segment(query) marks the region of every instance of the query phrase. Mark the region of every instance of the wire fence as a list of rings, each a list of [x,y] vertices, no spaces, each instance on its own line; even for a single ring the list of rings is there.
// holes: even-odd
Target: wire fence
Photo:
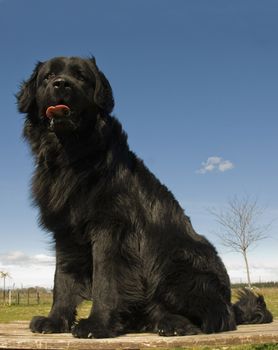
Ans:
[[[52,290],[48,290],[40,288],[25,288],[23,289],[16,289],[0,290],[0,292],[2,296],[2,303],[8,305],[35,305],[50,303],[52,300]]]

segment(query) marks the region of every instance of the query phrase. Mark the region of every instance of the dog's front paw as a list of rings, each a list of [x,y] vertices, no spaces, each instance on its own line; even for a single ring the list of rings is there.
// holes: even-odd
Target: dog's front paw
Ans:
[[[101,324],[96,322],[92,319],[88,318],[89,319],[81,319],[78,323],[73,325],[71,329],[71,331],[74,337],[81,338],[111,338],[116,336],[116,334],[112,331],[110,331],[104,328]]]
[[[67,324],[61,319],[57,319],[48,317],[40,316],[36,316],[32,318],[32,319],[29,326],[31,331],[35,333],[56,333],[69,332],[69,328]]]

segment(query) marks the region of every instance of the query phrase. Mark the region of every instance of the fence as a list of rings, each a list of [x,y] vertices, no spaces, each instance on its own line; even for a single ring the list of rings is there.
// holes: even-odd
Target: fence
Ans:
[[[52,300],[52,291],[30,288],[28,289],[17,289],[2,291],[3,298],[2,300],[4,304],[13,305],[29,305],[50,303]]]

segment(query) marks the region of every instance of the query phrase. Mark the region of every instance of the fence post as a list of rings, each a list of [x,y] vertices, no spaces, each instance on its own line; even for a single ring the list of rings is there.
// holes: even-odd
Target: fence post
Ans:
[[[37,304],[40,304],[40,294],[38,290],[37,293]]]
[[[12,303],[12,292],[10,289],[8,292],[8,298],[9,300],[8,303],[10,307]]]

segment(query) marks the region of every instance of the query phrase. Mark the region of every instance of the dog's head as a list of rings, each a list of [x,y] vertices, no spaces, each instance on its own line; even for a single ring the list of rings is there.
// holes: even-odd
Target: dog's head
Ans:
[[[98,68],[94,58],[88,59],[83,59],[76,57],[57,57],[45,62],[39,62],[36,66],[30,78],[22,84],[21,88],[17,96],[19,112],[26,113],[31,122],[42,124],[51,131],[56,132],[62,132],[71,130],[75,130],[80,127],[82,123],[100,112],[108,114],[113,110],[114,104],[112,90],[108,81],[104,75]]]

